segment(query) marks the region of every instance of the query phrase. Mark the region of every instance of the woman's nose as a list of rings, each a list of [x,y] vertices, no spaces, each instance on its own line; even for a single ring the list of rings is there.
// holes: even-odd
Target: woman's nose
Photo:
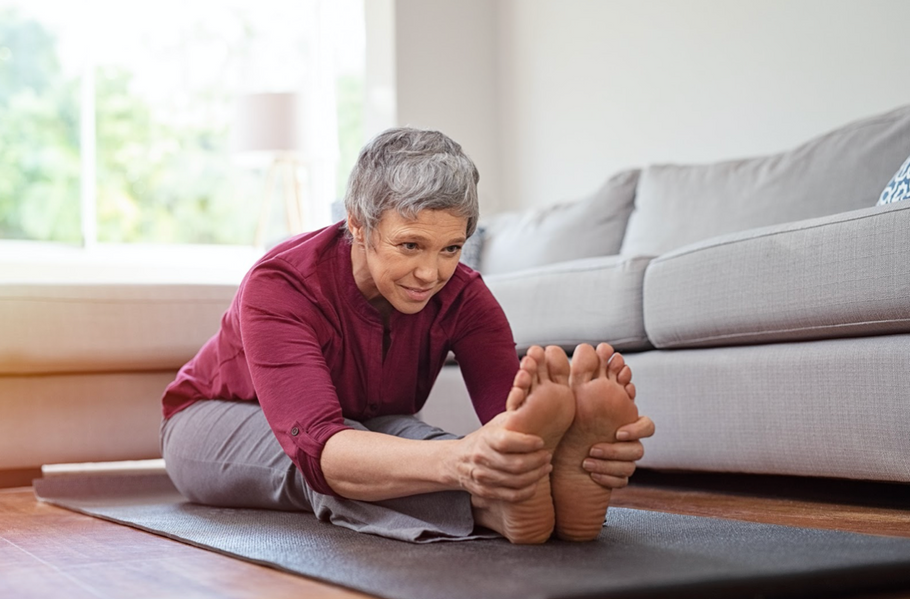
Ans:
[[[435,283],[438,277],[438,266],[435,259],[428,259],[421,262],[415,270],[414,273],[416,278],[422,282],[431,283]]]

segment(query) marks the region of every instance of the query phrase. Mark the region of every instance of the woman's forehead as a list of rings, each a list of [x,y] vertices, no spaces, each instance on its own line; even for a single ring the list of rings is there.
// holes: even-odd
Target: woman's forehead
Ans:
[[[417,212],[414,217],[403,216],[397,210],[386,210],[380,219],[378,229],[388,235],[397,234],[420,234],[424,236],[439,237],[465,237],[468,219],[449,210],[437,210],[425,209]]]

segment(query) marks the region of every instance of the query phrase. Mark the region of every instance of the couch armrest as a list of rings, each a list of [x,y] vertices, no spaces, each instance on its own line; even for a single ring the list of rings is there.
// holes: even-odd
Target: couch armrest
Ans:
[[[910,202],[883,207],[874,207],[721,236],[674,250],[651,261],[644,278],[644,323],[649,338],[657,348],[698,347],[817,339],[848,336],[910,332]]]

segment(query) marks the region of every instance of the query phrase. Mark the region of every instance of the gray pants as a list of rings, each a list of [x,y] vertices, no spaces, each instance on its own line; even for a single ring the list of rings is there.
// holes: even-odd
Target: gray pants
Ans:
[[[167,471],[177,489],[191,502],[217,506],[312,512],[321,520],[357,531],[412,542],[425,542],[487,538],[497,535],[475,533],[469,493],[458,491],[429,493],[376,502],[340,499],[313,491],[279,444],[256,402],[209,400],[198,402],[161,423],[161,443]],[[419,440],[448,439],[457,438],[412,416],[384,416],[361,423],[345,420],[350,427]]]

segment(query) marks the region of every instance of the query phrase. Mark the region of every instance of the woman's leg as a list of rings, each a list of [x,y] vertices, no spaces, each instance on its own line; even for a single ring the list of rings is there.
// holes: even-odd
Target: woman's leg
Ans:
[[[476,538],[469,494],[462,492],[430,493],[372,503],[341,499],[317,493],[309,488],[300,472],[281,448],[256,402],[209,400],[198,402],[173,416],[162,425],[162,449],[168,473],[178,490],[191,501],[209,505],[313,512],[321,520],[358,531],[413,542],[426,542]],[[351,427],[415,439],[448,439],[456,438],[411,416],[385,416],[362,423],[346,421]]]
[[[162,452],[168,473],[177,489],[192,502],[226,507],[259,508],[292,511],[312,511],[302,477],[281,449],[266,421],[258,404],[254,402],[212,400],[198,402],[174,415],[163,423],[161,434]]]

